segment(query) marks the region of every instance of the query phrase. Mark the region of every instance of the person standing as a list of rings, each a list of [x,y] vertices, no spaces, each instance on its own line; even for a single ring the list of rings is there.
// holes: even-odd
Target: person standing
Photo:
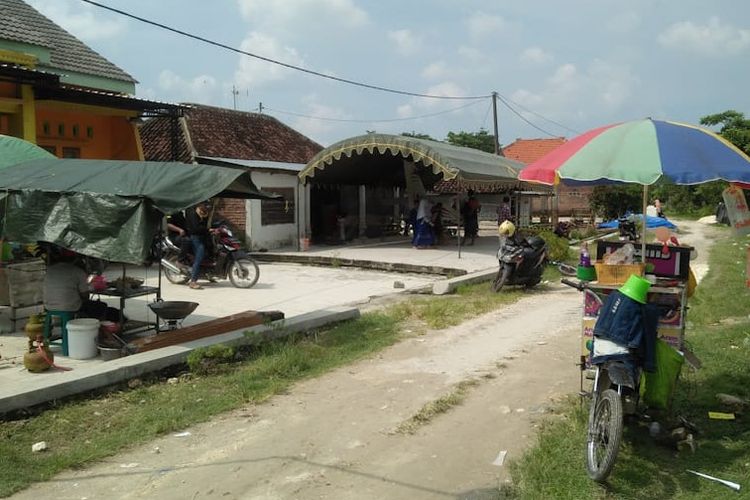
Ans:
[[[422,198],[419,202],[416,218],[416,224],[414,230],[414,235],[412,241],[413,246],[418,249],[422,249],[430,246],[434,244],[434,237],[431,224],[432,219],[431,204],[426,198]]]
[[[464,238],[464,242],[469,239],[469,245],[473,245],[476,237],[478,236],[478,216],[481,206],[479,202],[476,198],[473,190],[468,190],[468,199],[463,205],[461,210],[463,218],[465,235]]]
[[[205,256],[210,232],[208,226],[208,219],[209,211],[207,202],[202,202],[193,209],[186,211],[185,220],[187,235],[188,233],[192,246],[194,259],[191,271],[190,280],[187,285],[192,289],[202,289],[202,286],[197,283],[201,264]]]
[[[505,220],[511,221],[512,217],[510,203],[510,198],[507,196],[503,196],[502,203],[498,206],[497,213],[497,222],[499,227]]]

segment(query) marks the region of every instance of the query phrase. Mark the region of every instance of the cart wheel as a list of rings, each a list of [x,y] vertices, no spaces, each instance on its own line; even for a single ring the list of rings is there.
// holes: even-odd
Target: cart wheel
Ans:
[[[623,430],[623,411],[620,396],[614,389],[607,389],[600,395],[592,397],[592,406],[589,417],[586,452],[587,470],[589,477],[596,482],[604,482],[611,472],[618,454]]]

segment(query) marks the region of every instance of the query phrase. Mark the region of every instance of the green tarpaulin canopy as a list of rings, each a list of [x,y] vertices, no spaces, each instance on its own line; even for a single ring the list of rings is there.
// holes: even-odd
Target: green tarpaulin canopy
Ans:
[[[518,173],[524,164],[503,157],[470,148],[455,146],[441,142],[389,134],[368,134],[343,140],[324,149],[315,156],[299,174],[300,179],[335,184],[387,184],[404,187],[403,159],[408,159],[427,168],[428,172],[422,177],[426,184],[433,184],[440,180],[456,180],[462,187],[518,185]]]
[[[166,162],[155,162],[55,159],[39,159],[25,162],[4,168],[0,177],[0,212],[2,216],[2,238],[21,243],[50,242],[83,254],[113,261],[137,264],[147,261],[153,239],[158,231],[163,215],[185,209],[201,201],[215,196],[252,199],[270,199],[278,196],[259,191],[252,182],[248,171],[234,168]]]
[[[4,168],[21,162],[38,158],[55,158],[54,155],[32,143],[19,138],[4,135],[0,135],[0,168]]]

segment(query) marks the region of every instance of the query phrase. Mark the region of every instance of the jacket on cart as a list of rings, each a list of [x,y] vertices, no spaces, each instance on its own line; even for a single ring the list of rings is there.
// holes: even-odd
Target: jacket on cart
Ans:
[[[607,298],[600,310],[598,318],[594,327],[594,337],[606,339],[633,350],[638,350],[642,358],[644,369],[649,372],[655,370],[655,344],[659,312],[656,306],[648,304],[644,305],[637,302],[618,291],[613,291]],[[606,361],[605,357],[601,356],[595,361],[599,362]]]

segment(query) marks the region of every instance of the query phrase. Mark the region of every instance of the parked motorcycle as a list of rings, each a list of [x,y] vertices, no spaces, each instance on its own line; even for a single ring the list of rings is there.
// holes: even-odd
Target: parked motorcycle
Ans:
[[[202,262],[200,268],[199,278],[211,280],[228,278],[232,285],[238,288],[249,288],[255,285],[259,278],[259,269],[256,263],[241,247],[240,243],[226,225],[219,223],[212,235],[213,239],[212,254],[205,257]],[[162,240],[162,257],[161,261],[165,276],[173,284],[183,284],[189,281],[194,258],[192,254],[187,255],[188,260],[185,264],[179,263],[180,247],[166,235]]]
[[[547,244],[540,236],[534,236],[527,238],[507,237],[500,246],[497,255],[499,263],[499,270],[491,286],[493,292],[498,292],[506,285],[522,285],[529,288],[538,284],[541,280],[547,258]]]
[[[629,241],[634,242],[639,240],[639,232],[638,234],[636,219],[632,215],[620,216],[618,220],[619,238],[622,241]]]

